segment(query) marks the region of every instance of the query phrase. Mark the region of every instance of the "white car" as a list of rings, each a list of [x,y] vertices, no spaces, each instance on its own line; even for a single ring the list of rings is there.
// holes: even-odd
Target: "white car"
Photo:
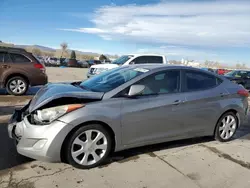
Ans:
[[[47,60],[47,64],[53,66],[59,66],[60,64],[60,59],[58,58],[53,57],[49,57]]]
[[[108,64],[104,64],[92,65],[89,69],[87,76],[87,78],[89,78],[96,75],[108,70],[116,68],[120,66],[122,66],[134,64],[167,64],[167,61],[165,56],[164,55],[148,54],[132,54],[130,55],[124,55],[117,59],[112,62],[113,63]]]

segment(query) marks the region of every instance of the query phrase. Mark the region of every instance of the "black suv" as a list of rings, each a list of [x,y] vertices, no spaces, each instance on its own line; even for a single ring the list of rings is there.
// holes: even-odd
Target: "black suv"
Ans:
[[[250,90],[250,71],[244,70],[236,70],[229,72],[224,75],[225,77],[234,82],[242,85],[248,90]]]

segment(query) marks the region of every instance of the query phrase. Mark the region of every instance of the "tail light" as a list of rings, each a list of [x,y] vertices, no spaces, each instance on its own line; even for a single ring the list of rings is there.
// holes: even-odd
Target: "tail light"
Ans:
[[[249,95],[249,91],[248,91],[244,89],[239,89],[241,90],[238,90],[237,94],[241,95],[239,96],[248,97]]]
[[[34,65],[35,68],[39,69],[43,72],[45,73],[45,68],[42,64],[36,63]]]

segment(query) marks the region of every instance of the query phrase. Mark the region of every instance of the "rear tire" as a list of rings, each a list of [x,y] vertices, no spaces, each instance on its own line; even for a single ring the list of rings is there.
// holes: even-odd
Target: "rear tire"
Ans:
[[[28,85],[28,81],[22,77],[20,76],[16,76],[11,78],[7,81],[6,85],[6,89],[9,94],[12,95],[18,96],[23,95],[27,92],[29,86]]]
[[[221,142],[226,142],[231,140],[236,132],[237,129],[239,125],[239,122],[237,117],[235,113],[231,112],[226,112],[228,113],[223,114],[219,120],[216,126],[215,133],[215,139]]]
[[[91,124],[93,125],[88,125],[81,127],[73,133],[68,142],[65,149],[65,153],[68,163],[77,168],[83,169],[87,169],[92,168],[98,166],[104,162],[110,154],[112,143],[111,137],[108,131],[102,126],[98,124]]]

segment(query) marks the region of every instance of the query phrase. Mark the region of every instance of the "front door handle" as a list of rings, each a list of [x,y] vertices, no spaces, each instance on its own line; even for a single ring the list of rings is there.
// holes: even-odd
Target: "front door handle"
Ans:
[[[173,102],[172,105],[178,105],[184,102],[185,101],[179,100],[177,100]]]
[[[6,68],[4,69],[9,68],[10,68],[10,66],[5,64],[6,65],[2,65],[2,68]]]

